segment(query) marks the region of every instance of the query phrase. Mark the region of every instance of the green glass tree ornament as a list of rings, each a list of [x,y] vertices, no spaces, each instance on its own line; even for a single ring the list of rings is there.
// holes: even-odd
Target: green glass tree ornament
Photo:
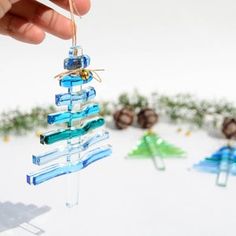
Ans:
[[[186,156],[186,152],[179,148],[165,141],[161,138],[155,133],[150,130],[146,132],[145,133],[138,142],[137,146],[129,153],[128,152],[128,157],[135,158],[152,158],[153,161],[156,168],[156,169],[161,170],[165,170],[165,167],[164,158],[177,157],[182,157]]]

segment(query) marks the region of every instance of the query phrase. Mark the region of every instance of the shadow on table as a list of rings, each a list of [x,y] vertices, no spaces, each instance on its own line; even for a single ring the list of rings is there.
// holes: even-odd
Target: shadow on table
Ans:
[[[7,230],[15,228],[20,228],[34,235],[41,235],[46,232],[42,229],[30,223],[31,220],[49,211],[50,211],[50,207],[46,206],[38,207],[36,205],[30,204],[31,205],[26,205],[22,203],[16,203],[16,204],[9,202],[0,202],[0,233]]]

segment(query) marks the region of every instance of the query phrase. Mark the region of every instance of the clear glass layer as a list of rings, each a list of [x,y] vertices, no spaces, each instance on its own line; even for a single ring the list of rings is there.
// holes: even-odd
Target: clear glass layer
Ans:
[[[84,55],[83,54],[83,50],[81,46],[77,45],[75,46],[70,47],[68,55],[69,55],[69,58],[75,58],[76,57]]]
[[[61,87],[71,88],[69,87],[79,86],[89,83],[91,80],[92,82],[93,76],[91,72],[90,71],[89,76],[87,79],[83,79],[81,76],[77,75],[69,75],[63,76],[61,80],[60,79],[59,83]]]
[[[71,93],[57,94],[55,97],[55,103],[57,106],[68,105],[73,104],[71,105],[80,104],[86,102],[94,98],[95,98],[96,94],[96,90],[92,87],[90,86],[85,89],[84,89],[79,92],[75,93]]]
[[[109,145],[105,145],[107,146],[100,147],[95,149],[91,151],[86,154],[85,155],[82,160],[77,162],[78,163],[63,163],[55,164],[28,175],[27,176],[27,183],[30,184],[37,185],[54,178],[63,175],[73,173],[85,168],[94,162],[106,157],[110,156],[112,152],[111,146]]]
[[[40,143],[43,144],[52,144],[56,142],[63,141],[65,140],[74,138],[79,137],[86,134],[91,131],[104,125],[105,124],[105,120],[103,118],[99,118],[91,121],[88,121],[85,125],[80,128],[62,129],[45,133],[45,134],[40,135]]]
[[[149,150],[151,156],[152,156],[154,163],[155,167],[159,170],[165,170],[165,165],[164,161],[162,157],[158,151],[158,148],[156,144],[156,139],[151,135],[145,135],[144,138],[145,143],[147,147]]]
[[[77,153],[85,151],[92,146],[96,144],[109,138],[109,132],[105,131],[100,131],[94,135],[85,139],[80,142],[72,144],[71,145],[70,147],[66,146],[62,148],[58,148],[48,152],[38,155],[33,155],[32,158],[33,163],[37,165],[43,165],[62,157],[64,157],[68,155],[73,155]]]
[[[69,208],[71,208],[77,205],[78,205],[79,201],[79,172],[73,172],[75,173],[71,173],[66,176],[67,177],[66,194],[66,206]]]
[[[232,150],[233,152],[232,148],[229,147],[228,149],[225,149],[220,152],[222,153],[221,160],[219,162],[219,169],[218,174],[216,180],[216,184],[223,187],[227,185],[228,177],[231,166],[231,155],[233,154]]]
[[[218,175],[217,176],[216,183],[217,185],[225,187],[227,185],[228,179],[229,174],[231,166],[230,162],[228,158],[222,158],[221,162],[220,160]]]
[[[99,105],[97,104],[89,104],[82,108],[80,111],[76,112],[59,112],[51,114],[48,115],[48,124],[58,124],[62,123],[71,122],[78,120],[80,120],[90,117],[88,116],[98,115],[98,114],[100,111]]]

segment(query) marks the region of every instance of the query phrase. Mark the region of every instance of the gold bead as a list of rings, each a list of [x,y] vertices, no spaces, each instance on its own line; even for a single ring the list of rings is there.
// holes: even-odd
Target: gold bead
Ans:
[[[80,72],[80,76],[81,76],[83,80],[87,80],[89,77],[89,71],[85,69],[82,69]]]

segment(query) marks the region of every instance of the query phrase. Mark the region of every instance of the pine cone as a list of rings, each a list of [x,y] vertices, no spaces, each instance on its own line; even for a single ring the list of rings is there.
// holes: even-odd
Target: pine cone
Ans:
[[[133,123],[134,117],[134,113],[131,109],[127,108],[122,108],[122,109],[115,112],[113,116],[115,124],[118,129],[124,129],[131,125]]]
[[[222,131],[226,138],[229,139],[236,139],[236,119],[234,118],[226,117],[223,122],[222,127]]]
[[[137,116],[138,118],[137,123],[138,121],[138,123],[141,127],[142,128],[150,128],[157,123],[158,119],[158,115],[153,109],[149,108],[143,108],[145,109],[141,109]]]

